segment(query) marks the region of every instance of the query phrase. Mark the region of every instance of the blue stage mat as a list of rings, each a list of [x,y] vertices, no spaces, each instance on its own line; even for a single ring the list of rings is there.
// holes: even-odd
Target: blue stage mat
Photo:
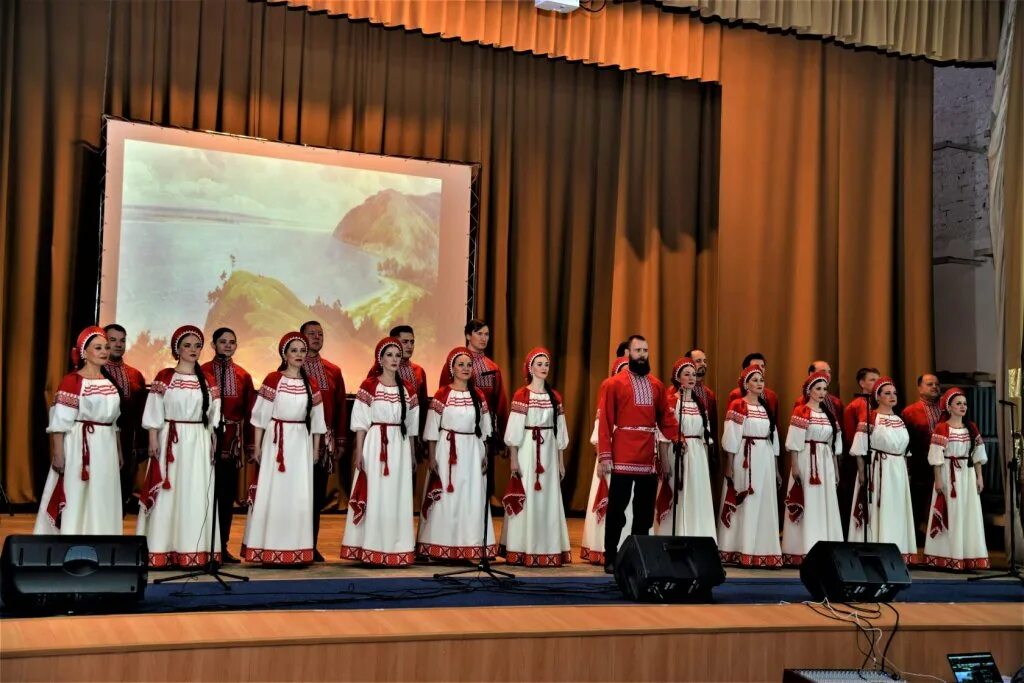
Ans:
[[[587,605],[627,604],[611,577],[521,578],[499,583],[486,579],[435,580],[430,578],[388,578],[273,580],[257,580],[244,583],[233,581],[229,592],[214,582],[182,582],[147,586],[144,600],[133,613],[164,613],[217,610],[379,609],[398,608]],[[964,603],[979,602],[1024,602],[1024,590],[1016,581],[971,582],[960,580],[918,580],[896,597],[898,602]],[[759,604],[798,603],[811,598],[798,579],[741,579],[729,579],[712,592],[716,604]]]

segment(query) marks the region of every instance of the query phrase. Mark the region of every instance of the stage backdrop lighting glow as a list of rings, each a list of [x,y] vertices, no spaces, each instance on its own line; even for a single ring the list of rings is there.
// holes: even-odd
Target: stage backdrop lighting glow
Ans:
[[[362,154],[111,120],[107,122],[106,176],[99,323],[118,322],[128,330],[127,360],[151,379],[159,369],[173,364],[167,345],[172,331],[184,322],[200,325],[208,336],[202,359],[212,358],[212,331],[221,326],[233,328],[240,339],[236,360],[259,380],[279,364],[275,346],[282,334],[313,318],[323,323],[326,339],[323,355],[342,366],[349,392],[354,392],[370,366],[375,343],[395,324],[408,323],[416,328],[417,346],[414,360],[425,366],[432,383],[450,347],[464,343],[462,330],[466,317],[472,166]]]

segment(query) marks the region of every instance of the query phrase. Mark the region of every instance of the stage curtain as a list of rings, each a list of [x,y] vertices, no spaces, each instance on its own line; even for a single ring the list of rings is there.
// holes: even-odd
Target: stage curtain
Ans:
[[[703,22],[691,12],[666,11],[648,2],[608,2],[601,12],[578,11],[568,14],[537,10],[532,1],[507,0],[287,0],[287,5],[390,27],[398,27],[440,37],[556,58],[655,74],[709,81],[717,81],[721,26],[713,22]],[[266,0],[277,5],[282,0]]]
[[[4,3],[0,188],[4,270],[2,440],[7,489],[15,501],[33,500],[47,467],[45,396],[67,369],[67,350],[78,327],[92,322],[98,216],[100,117],[103,112],[135,119],[348,149],[481,163],[478,313],[492,322],[495,357],[516,386],[524,352],[541,343],[554,351],[556,385],[565,396],[572,441],[564,490],[573,510],[584,509],[595,455],[588,443],[598,388],[616,341],[637,330],[651,339],[655,371],[664,377],[675,358],[696,342],[710,352],[713,388],[724,395],[733,384],[742,354],[757,349],[769,355],[769,381],[789,404],[814,357],[832,360],[840,393],[849,393],[857,366],[876,364],[906,380],[931,364],[930,200],[931,68],[927,64],[754,30],[723,30],[721,87],[553,60],[254,2],[23,2]]]
[[[997,52],[1002,1],[996,0],[663,0],[666,6],[698,9],[701,16],[733,21],[737,20],[759,26],[830,38],[849,46],[872,47],[904,55],[919,56],[941,61],[978,62],[994,62]]]
[[[1014,402],[1021,416],[1022,368],[1024,364],[1024,171],[1024,22],[1024,14],[1018,4],[1008,3],[1005,11],[994,92],[992,134],[988,152],[989,172],[990,225],[995,273],[997,371],[996,384],[998,397]],[[1012,427],[1005,418],[1005,410],[999,408],[999,448],[1010,443],[1009,432]],[[1024,536],[1021,524],[1015,524],[1018,561],[1024,556]],[[1005,496],[1006,516],[1015,515],[1020,520],[1020,498],[1017,509],[1010,509],[1011,497]],[[1005,547],[1010,548],[1010,524],[1004,524]],[[1002,453],[1003,462],[1008,463],[1013,453]],[[1007,479],[1005,490],[1020,483]]]

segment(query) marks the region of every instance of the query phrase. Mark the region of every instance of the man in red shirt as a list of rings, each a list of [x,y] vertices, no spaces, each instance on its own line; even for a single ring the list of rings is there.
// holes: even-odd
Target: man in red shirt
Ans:
[[[423,367],[411,361],[415,348],[415,335],[413,327],[409,325],[397,325],[390,330],[389,335],[399,340],[402,346],[403,356],[398,372],[399,376],[413,386],[417,395],[420,407],[430,406],[430,394],[428,394],[426,373]],[[420,409],[420,425],[419,435],[422,437],[428,411],[425,407]],[[421,460],[422,453],[417,448],[417,459]],[[420,437],[419,444],[424,443]]]
[[[313,527],[314,561],[323,562],[324,558],[316,547],[320,525],[320,514],[326,502],[328,480],[344,450],[348,431],[348,416],[347,395],[341,369],[320,355],[324,342],[323,328],[318,321],[308,321],[300,327],[300,332],[307,338],[307,355],[303,366],[308,376],[315,380],[322,396],[325,421],[328,430],[320,442],[320,458],[314,465],[313,498]]]
[[[771,412],[776,425],[779,425],[779,402],[778,395],[772,389],[765,387],[763,395]],[[744,357],[741,371],[752,365],[760,367],[762,370],[766,370],[766,360],[763,354],[757,352],[753,352]],[[735,400],[743,398],[738,387],[732,389],[728,397],[727,406]]]
[[[828,410],[839,426],[845,440],[845,427],[843,423],[844,410],[844,406],[840,398],[831,393],[827,393],[828,402],[823,404],[826,410]],[[808,366],[808,375],[818,372],[823,372],[828,375],[831,381],[832,372],[829,362],[822,360],[815,360]],[[794,401],[793,408],[796,409],[806,403],[806,398],[803,394]]]
[[[848,455],[860,422],[867,422],[868,406],[865,396],[855,395],[853,399],[846,405],[842,412],[843,454],[839,459],[839,482],[837,494],[842,527],[844,531],[848,529],[855,481],[857,476],[856,458]],[[875,383],[881,376],[880,370],[873,367],[862,367],[857,371],[856,378],[860,394],[869,395]]]
[[[648,342],[641,335],[631,335],[628,341],[629,371],[621,372],[606,380],[602,385],[598,416],[598,456],[600,477],[610,473],[609,496],[605,528],[605,573],[613,573],[618,544],[625,521],[625,510],[632,494],[632,535],[647,535],[653,523],[658,468],[657,454],[658,430],[666,434],[671,433],[663,409],[665,389],[661,381],[650,375]]]
[[[936,375],[928,373],[917,377],[917,388],[920,400],[905,407],[901,414],[910,434],[912,456],[909,463],[912,504],[919,535],[923,537],[923,528],[927,522],[934,477],[927,459],[932,435],[939,422],[941,414],[938,403],[942,392],[940,382]]]
[[[212,375],[220,391],[221,399],[221,421],[216,430],[217,444],[215,448],[215,481],[222,557],[225,563],[239,563],[238,559],[229,553],[228,548],[232,519],[238,493],[238,473],[245,463],[245,458],[252,459],[254,455],[254,431],[249,419],[256,396],[251,374],[231,360],[237,349],[237,338],[233,330],[223,327],[215,330],[211,337],[214,346],[215,358],[201,365],[201,369]]]
[[[110,347],[108,361],[105,367],[124,398],[121,415],[118,421],[120,431],[119,435],[124,463],[120,473],[121,494],[123,515],[137,510],[137,500],[134,495],[134,481],[137,465],[148,457],[148,434],[141,426],[141,420],[147,397],[146,380],[140,371],[124,362],[124,356],[126,345],[126,329],[115,322],[103,327]]]

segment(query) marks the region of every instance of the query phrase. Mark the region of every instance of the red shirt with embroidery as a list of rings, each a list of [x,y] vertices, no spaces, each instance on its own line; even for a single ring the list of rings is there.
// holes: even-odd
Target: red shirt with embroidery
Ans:
[[[598,415],[598,460],[612,463],[613,472],[631,475],[641,475],[654,474],[658,429],[666,439],[671,439],[671,425],[665,414],[665,388],[659,379],[649,375],[637,375],[627,369],[603,382]]]
[[[315,356],[307,355],[304,365],[307,375],[316,382],[322,397],[325,421],[329,431],[324,440],[333,440],[336,455],[344,449],[348,430],[348,418],[347,395],[341,369],[336,365],[319,355]]]
[[[821,405],[832,415],[840,429],[841,434],[844,438],[844,446],[845,444],[845,432],[846,426],[844,420],[844,406],[840,398],[829,393],[827,394],[828,402]],[[793,406],[794,410],[807,404],[806,396],[802,395],[794,402]],[[853,432],[856,428],[856,424],[853,424]]]
[[[419,414],[420,418],[420,429],[419,434],[422,435],[424,429],[430,403],[430,396],[427,389],[427,380],[425,371],[423,367],[409,360],[403,359],[398,370],[399,375],[405,383],[413,388],[416,394],[418,401],[418,405],[422,407]]]
[[[120,390],[124,399],[119,426],[121,430],[122,447],[129,447],[137,451],[148,451],[148,434],[141,427],[142,414],[145,406],[147,395],[146,380],[140,371],[122,361],[109,360],[105,366],[111,378]]]
[[[247,371],[230,360],[214,359],[200,366],[208,375],[212,375],[220,391],[221,401],[221,414],[224,425],[223,437],[219,446],[220,452],[237,454],[236,448],[245,448],[251,450],[253,446],[253,428],[249,421],[256,394],[251,376]]]
[[[862,422],[866,424],[868,408],[864,397],[858,396],[853,399],[843,410],[842,426],[844,453],[849,453],[852,446],[853,440],[857,432],[858,426]]]
[[[927,402],[923,400],[919,400],[909,405],[902,411],[901,416],[906,424],[911,436],[911,451],[914,457],[926,461],[931,442],[931,437],[940,422],[941,414],[937,402]]]

